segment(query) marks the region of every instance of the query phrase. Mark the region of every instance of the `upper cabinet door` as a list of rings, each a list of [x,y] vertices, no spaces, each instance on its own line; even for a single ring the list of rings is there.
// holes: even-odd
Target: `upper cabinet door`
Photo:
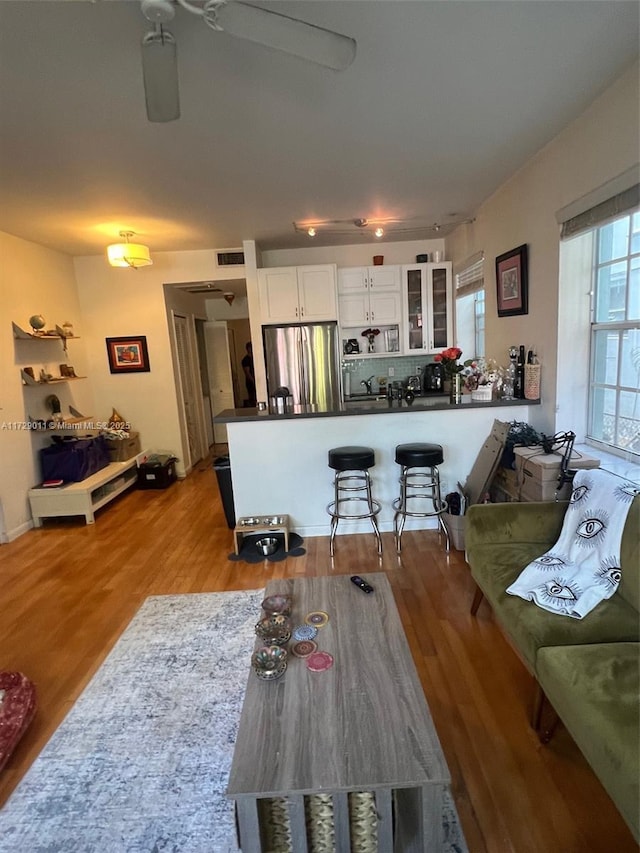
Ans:
[[[443,266],[434,266],[429,269],[429,338],[428,342],[430,351],[437,351],[452,345],[453,341],[452,279],[451,272],[451,263]]]
[[[368,292],[356,293],[340,294],[338,297],[339,319],[341,327],[346,328],[360,326],[364,327],[370,324],[370,319],[369,296]]]
[[[400,292],[388,291],[383,291],[379,292],[371,291],[369,297],[369,304],[370,308],[368,321],[377,325],[401,324],[402,319],[402,305]]]
[[[297,271],[296,267],[258,269],[258,278],[262,323],[300,322]]]
[[[368,268],[368,274],[369,286],[371,290],[376,290],[395,291],[399,293],[401,290],[401,267],[396,265],[386,266],[382,265]]]
[[[452,275],[451,262],[446,262],[439,264],[422,264],[403,267],[403,302],[404,344],[406,353],[434,353],[453,344]]]
[[[339,268],[337,272],[338,278],[338,294],[344,294],[362,292],[368,289],[368,267],[349,267],[347,268]]]
[[[402,293],[403,305],[403,351],[407,354],[427,352],[426,332],[427,298],[427,274],[426,265],[407,266],[403,268],[403,289]]]
[[[258,270],[261,318],[262,324],[277,323],[298,323],[332,320],[337,320],[336,279],[336,268],[334,264],[312,266],[268,268]]]
[[[337,320],[336,273],[336,265],[328,264],[329,265],[305,266],[297,267],[298,292],[300,309],[300,322],[333,321]]]

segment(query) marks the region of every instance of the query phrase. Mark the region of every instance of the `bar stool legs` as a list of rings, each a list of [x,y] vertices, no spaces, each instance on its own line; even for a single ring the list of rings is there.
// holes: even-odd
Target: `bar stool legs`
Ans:
[[[400,496],[392,502],[395,510],[394,519],[394,532],[397,554],[401,554],[402,536],[407,517],[437,517],[439,529],[444,533],[447,553],[450,549],[449,533],[442,517],[447,508],[447,503],[443,500],[441,495],[439,471],[437,465],[444,461],[441,445],[421,443],[396,446],[396,462],[401,465],[400,488]],[[432,509],[426,510],[424,501],[430,501]],[[414,468],[426,468],[428,471],[415,471]]]
[[[328,464],[334,471],[334,499],[327,507],[327,511],[331,517],[330,536],[330,556],[334,557],[335,537],[339,521],[343,519],[370,519],[376,536],[378,556],[382,556],[382,544],[377,517],[382,505],[372,497],[371,480],[368,469],[375,464],[374,450],[366,447],[348,446],[330,450]],[[349,511],[348,503],[352,505],[357,502],[364,503],[363,512]]]

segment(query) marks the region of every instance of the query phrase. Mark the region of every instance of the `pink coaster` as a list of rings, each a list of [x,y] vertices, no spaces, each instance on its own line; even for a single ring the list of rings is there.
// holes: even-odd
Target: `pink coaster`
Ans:
[[[333,666],[334,660],[333,656],[327,652],[323,651],[312,653],[307,660],[307,665],[308,669],[314,672],[319,672],[327,670]]]

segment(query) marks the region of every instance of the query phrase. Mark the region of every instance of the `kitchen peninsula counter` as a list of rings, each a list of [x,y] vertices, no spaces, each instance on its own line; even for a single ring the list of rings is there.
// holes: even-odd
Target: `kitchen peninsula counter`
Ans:
[[[279,414],[249,408],[224,410],[214,418],[214,422],[227,424],[230,461],[236,517],[286,513],[290,518],[290,528],[303,536],[329,535],[330,519],[325,508],[333,497],[333,472],[327,465],[329,448],[347,445],[364,445],[374,449],[376,465],[370,470],[374,495],[383,506],[378,518],[381,531],[393,530],[393,501],[398,495],[399,466],[395,462],[395,446],[402,443],[427,442],[443,445],[444,461],[440,467],[442,494],[456,490],[458,482],[464,483],[496,419],[505,422],[515,421],[530,423],[530,414],[540,402],[524,400],[479,402],[471,401],[455,405],[439,398],[416,398],[412,406],[389,407],[386,400],[351,402],[338,411],[326,412],[303,411]],[[340,521],[338,534],[372,531],[369,521]],[[433,519],[407,519],[406,529],[434,528]],[[336,557],[340,552],[340,544],[336,542]],[[375,553],[372,534],[372,558]]]
[[[213,418],[214,423],[231,424],[237,422],[279,421],[303,418],[320,418],[378,414],[409,414],[414,412],[453,411],[459,412],[463,410],[529,406],[541,404],[539,400],[506,400],[474,401],[468,396],[459,404],[451,404],[445,395],[435,396],[417,397],[411,406],[405,402],[399,407],[396,400],[390,407],[386,399],[376,399],[375,394],[371,401],[361,398],[346,401],[339,410],[319,411],[311,407],[300,406],[287,413],[272,413],[268,410],[260,411],[253,407],[225,409]]]

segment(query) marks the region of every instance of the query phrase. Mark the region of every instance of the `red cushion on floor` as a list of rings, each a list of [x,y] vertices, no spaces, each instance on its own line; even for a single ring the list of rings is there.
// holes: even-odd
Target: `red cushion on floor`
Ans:
[[[0,674],[0,771],[4,766],[32,719],[36,709],[36,693],[34,684],[24,675],[18,672],[2,672]]]

